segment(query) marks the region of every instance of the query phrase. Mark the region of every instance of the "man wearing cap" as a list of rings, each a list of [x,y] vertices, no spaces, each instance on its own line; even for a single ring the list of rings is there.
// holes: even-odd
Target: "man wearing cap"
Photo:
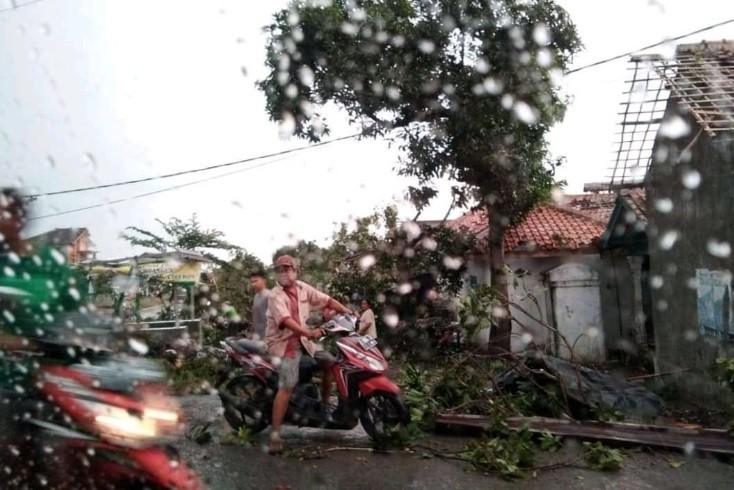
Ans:
[[[311,329],[305,325],[312,308],[317,309],[330,308],[338,313],[351,314],[350,310],[324,293],[297,279],[298,268],[295,259],[287,254],[276,258],[275,267],[278,283],[272,290],[269,300],[267,314],[266,341],[269,353],[280,360],[279,371],[279,389],[273,404],[270,451],[273,455],[282,452],[283,444],[280,435],[280,429],[287,410],[290,398],[299,378],[299,365],[302,349],[312,356],[319,348],[311,339],[317,339],[323,335],[321,328]],[[322,384],[322,397],[327,401],[331,384],[326,372]]]

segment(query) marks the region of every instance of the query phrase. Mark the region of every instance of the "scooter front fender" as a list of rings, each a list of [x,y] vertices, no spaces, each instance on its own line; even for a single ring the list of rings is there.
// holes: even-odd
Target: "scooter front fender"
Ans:
[[[359,391],[364,396],[368,396],[376,391],[382,391],[399,395],[400,393],[400,389],[397,385],[384,375],[378,375],[359,382]]]

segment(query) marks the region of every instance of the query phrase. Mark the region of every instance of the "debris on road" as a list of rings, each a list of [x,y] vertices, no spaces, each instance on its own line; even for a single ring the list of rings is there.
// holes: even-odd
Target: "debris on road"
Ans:
[[[593,410],[607,410],[635,420],[653,420],[659,416],[665,406],[661,398],[648,390],[641,384],[618,378],[606,373],[551,356],[535,354],[522,357],[523,369],[515,368],[508,370],[495,380],[500,389],[511,391],[519,389],[519,382],[532,378],[532,382],[544,385],[553,379],[561,385],[561,389],[567,398],[577,406]]]
[[[691,429],[654,425],[608,422],[577,421],[537,417],[510,417],[504,421],[511,430],[526,429],[534,433],[549,432],[557,436],[572,437],[584,439],[638,444],[690,451],[690,449],[721,454],[734,455],[734,439],[725,430],[715,429]],[[476,415],[440,414],[435,421],[436,425],[448,427],[461,427],[485,430],[494,427],[496,421],[491,417]]]
[[[198,424],[192,426],[186,435],[187,438],[201,445],[206,444],[212,441],[213,437],[211,429],[211,423],[207,422]]]

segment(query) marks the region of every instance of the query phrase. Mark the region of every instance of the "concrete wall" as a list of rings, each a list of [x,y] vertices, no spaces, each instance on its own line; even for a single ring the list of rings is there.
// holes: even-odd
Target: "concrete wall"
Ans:
[[[551,305],[551,293],[548,283],[547,272],[562,265],[574,263],[586,265],[597,273],[599,280],[599,290],[602,307],[601,316],[603,335],[607,336],[607,323],[617,325],[616,320],[609,322],[606,317],[608,313],[605,306],[616,294],[616,286],[608,283],[610,275],[606,273],[603,260],[598,253],[589,253],[585,254],[569,254],[544,257],[508,254],[506,258],[507,264],[514,272],[510,279],[510,294],[513,302],[517,303],[520,308],[512,308],[512,314],[514,321],[512,343],[512,351],[520,351],[526,348],[529,343],[546,348],[551,352],[555,351],[553,335],[544,324],[555,325]],[[473,257],[468,262],[467,278],[472,275],[481,283],[489,284],[490,275],[488,265],[482,257]],[[469,279],[465,283],[469,287]],[[481,341],[487,340],[482,336]]]
[[[727,243],[734,247],[734,145],[731,135],[721,134],[712,139],[704,132],[699,134],[699,127],[692,117],[680,110],[675,102],[670,102],[666,111],[666,118],[674,117],[678,114],[690,123],[691,133],[674,141],[658,136],[653,154],[666,158],[654,161],[651,168],[647,188],[649,208],[650,269],[652,288],[652,305],[656,347],[656,370],[668,371],[683,367],[708,367],[719,353],[731,349],[731,341],[710,335],[702,335],[699,329],[696,270],[734,271],[731,255],[716,257],[709,252],[710,240]],[[700,185],[694,189],[683,185],[684,178],[693,170],[700,174]],[[672,201],[672,211],[668,213],[659,211],[655,203]],[[680,154],[698,134],[698,138],[687,155]]]

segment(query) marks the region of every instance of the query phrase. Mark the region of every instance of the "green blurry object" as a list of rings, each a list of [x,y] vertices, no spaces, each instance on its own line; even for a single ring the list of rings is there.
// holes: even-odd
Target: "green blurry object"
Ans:
[[[0,329],[7,333],[33,337],[44,336],[43,327],[54,321],[56,315],[66,312],[75,311],[87,302],[88,286],[85,274],[69,266],[63,254],[54,248],[45,247],[33,255],[22,257],[12,254],[1,254],[0,259],[0,322]]]

